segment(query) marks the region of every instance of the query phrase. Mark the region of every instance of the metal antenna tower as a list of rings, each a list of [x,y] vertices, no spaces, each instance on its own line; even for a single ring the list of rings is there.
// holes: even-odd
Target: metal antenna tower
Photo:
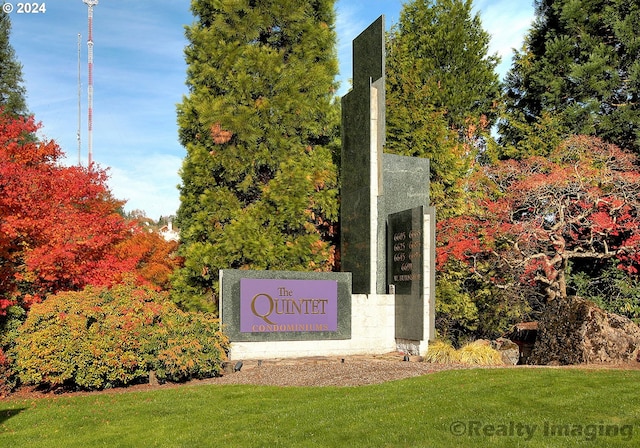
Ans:
[[[88,42],[87,40],[88,48],[88,166],[91,167],[93,153],[92,149],[93,143],[92,139],[93,123],[93,44],[93,7],[98,4],[98,0],[82,0],[88,7]]]
[[[82,166],[81,155],[81,35],[82,34],[78,33],[78,43],[77,41],[78,49],[78,111],[78,125],[77,132],[78,154],[78,166]]]

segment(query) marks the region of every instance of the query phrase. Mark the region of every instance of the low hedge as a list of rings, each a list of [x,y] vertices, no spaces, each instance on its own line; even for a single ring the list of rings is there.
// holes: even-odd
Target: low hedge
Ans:
[[[109,288],[88,288],[80,292],[66,292],[57,294],[32,307],[25,322],[18,329],[15,345],[10,354],[18,377],[23,384],[43,385],[51,388],[64,387],[91,390],[115,387],[148,381],[150,372],[154,371],[160,381],[180,381],[219,375],[228,350],[228,340],[222,333],[218,319],[212,314],[183,312],[168,299],[167,294],[130,282]]]

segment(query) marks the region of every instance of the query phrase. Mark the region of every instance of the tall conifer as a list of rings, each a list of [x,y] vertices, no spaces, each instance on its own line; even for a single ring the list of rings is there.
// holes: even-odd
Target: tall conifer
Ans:
[[[571,134],[593,135],[632,151],[640,152],[640,40],[637,33],[640,28],[640,2],[626,0],[535,0],[536,19],[526,38],[524,48],[516,54],[514,64],[507,78],[507,109],[500,130],[507,157],[522,156],[528,154],[544,154],[565,136]]]
[[[8,13],[0,12],[0,105],[3,109],[4,113],[10,113],[14,115],[27,115],[27,108],[25,98],[26,90],[23,84],[22,67],[16,58],[14,50],[10,44],[11,24]]]
[[[440,216],[455,214],[466,207],[464,181],[479,149],[484,151],[491,123],[495,116],[495,104],[500,95],[500,83],[495,69],[499,61],[498,56],[488,54],[490,35],[483,30],[480,16],[473,13],[472,0],[411,0],[403,6],[398,23],[389,34],[387,60],[387,151],[399,154],[426,157],[431,160],[431,196]]]
[[[191,7],[197,21],[185,29],[189,44],[186,49],[188,94],[178,106],[179,137],[187,152],[182,168],[181,204],[177,214],[186,266],[173,278],[177,301],[188,307],[212,306],[219,269],[331,270],[333,266],[333,224],[337,218],[337,174],[333,160],[338,146],[339,112],[334,96],[337,70],[334,0],[244,0],[230,1],[192,0]]]

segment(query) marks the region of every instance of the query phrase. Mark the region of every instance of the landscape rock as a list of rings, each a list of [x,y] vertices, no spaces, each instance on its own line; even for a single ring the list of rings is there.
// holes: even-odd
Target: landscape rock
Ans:
[[[591,301],[576,297],[570,297],[566,299],[556,299],[548,304],[538,322],[537,338],[527,364],[548,365],[567,365],[587,363],[624,363],[636,360],[640,346],[640,327],[626,317],[604,311]]]
[[[499,338],[492,342],[492,347],[496,350],[500,352],[503,363],[507,365],[517,365],[520,357],[520,350],[518,345],[514,342],[506,338]]]

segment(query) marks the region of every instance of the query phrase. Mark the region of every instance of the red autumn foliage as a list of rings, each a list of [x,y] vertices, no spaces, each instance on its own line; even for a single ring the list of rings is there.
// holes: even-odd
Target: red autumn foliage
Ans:
[[[0,109],[0,316],[11,305],[17,304],[27,308],[47,295],[61,291],[79,290],[88,285],[102,286],[117,283],[128,273],[136,273],[139,268],[150,269],[156,262],[154,253],[163,254],[170,252],[168,248],[157,249],[163,244],[146,241],[151,237],[137,235],[142,231],[132,223],[128,223],[119,212],[124,203],[113,198],[106,185],[107,173],[96,167],[63,166],[59,163],[64,153],[53,140],[42,141],[35,136],[41,124],[36,124],[33,117],[19,118],[3,114]],[[165,274],[138,274],[150,281]],[[144,249],[136,248],[136,242],[145,245]],[[172,266],[175,261],[168,261],[167,267]]]
[[[534,157],[520,161],[504,161],[486,169],[476,181],[483,192],[468,215],[442,221],[438,226],[440,243],[438,250],[438,262],[441,267],[451,258],[465,262],[475,274],[501,273],[497,281],[536,284],[544,286],[548,299],[567,297],[565,275],[569,260],[594,260],[616,259],[621,261],[619,268],[636,274],[640,266],[640,176],[636,156],[593,137],[577,136],[568,139],[547,158]]]

